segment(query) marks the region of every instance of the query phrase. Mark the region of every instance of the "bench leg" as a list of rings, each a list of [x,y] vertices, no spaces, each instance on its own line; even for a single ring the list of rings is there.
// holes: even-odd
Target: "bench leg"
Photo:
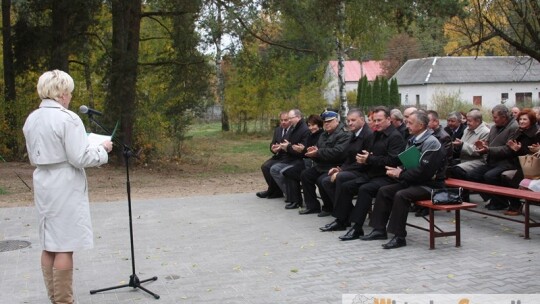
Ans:
[[[528,201],[525,201],[524,204],[524,217],[525,217],[524,222],[524,226],[525,232],[524,230],[525,239],[529,239],[530,221],[530,205]]]
[[[434,210],[431,208],[429,208],[429,232],[430,246],[430,250],[436,249],[435,248],[435,227],[434,220],[435,222],[434,214]]]
[[[457,209],[455,211],[455,230],[456,236],[455,234],[456,242],[456,247],[460,247],[461,246],[460,231],[460,211],[461,210]]]

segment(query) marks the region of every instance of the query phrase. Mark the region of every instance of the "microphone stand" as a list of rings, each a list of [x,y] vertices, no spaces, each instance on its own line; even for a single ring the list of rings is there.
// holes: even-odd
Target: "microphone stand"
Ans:
[[[132,269],[132,273],[130,276],[129,283],[116,286],[93,290],[90,290],[90,294],[94,294],[100,292],[112,290],[121,288],[128,287],[138,288],[146,292],[151,295],[156,299],[158,299],[161,297],[140,285],[143,283],[150,281],[155,281],[158,279],[157,276],[152,277],[148,279],[142,280],[139,279],[136,273],[135,263],[133,231],[132,216],[131,191],[129,173],[129,158],[133,156],[136,157],[132,150],[126,144],[120,143],[123,148],[123,154],[125,163],[126,171],[126,188],[128,201],[129,223],[130,239],[131,251]],[[93,116],[90,112],[88,115],[90,122],[96,124],[108,134],[111,133],[105,128],[96,120],[95,120]]]

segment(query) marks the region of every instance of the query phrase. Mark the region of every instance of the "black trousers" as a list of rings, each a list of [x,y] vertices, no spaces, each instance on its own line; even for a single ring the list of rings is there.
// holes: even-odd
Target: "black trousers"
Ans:
[[[376,196],[379,189],[384,186],[394,183],[394,180],[388,177],[375,177],[370,179],[365,175],[354,180],[345,182],[341,188],[341,192],[336,194],[336,201],[334,207],[333,216],[337,218],[340,222],[353,222],[358,226],[362,227],[368,214],[371,209],[373,198]],[[356,205],[352,205],[352,201],[355,195],[357,195]]]
[[[331,200],[327,194],[324,190],[322,186],[322,179],[329,175],[325,172],[320,172],[314,167],[302,171],[301,176],[301,180],[305,204],[307,209],[314,210],[321,210],[321,206],[316,193],[317,187],[319,187],[319,192],[323,201],[322,211],[332,212],[333,207],[332,206]]]
[[[399,237],[404,237],[407,235],[406,228],[407,217],[408,217],[410,205],[413,201],[431,199],[431,194],[429,190],[421,186],[410,186],[400,183],[395,183],[380,188],[377,194],[373,211],[370,223],[370,226],[378,230],[385,230]]]
[[[267,190],[269,196],[277,196],[282,194],[281,190],[273,178],[270,172],[270,168],[275,164],[282,161],[282,160],[270,158],[261,165],[261,170],[268,186]]]
[[[333,206],[335,206],[336,200],[336,196],[343,191],[342,189],[343,185],[349,181],[355,180],[362,173],[353,171],[343,171],[338,173],[336,178],[334,182],[331,181],[331,176],[327,176],[323,178],[322,183],[322,187],[327,195],[330,199]]]

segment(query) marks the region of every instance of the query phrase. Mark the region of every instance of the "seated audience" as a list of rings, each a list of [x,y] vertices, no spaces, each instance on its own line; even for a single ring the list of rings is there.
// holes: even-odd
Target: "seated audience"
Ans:
[[[358,109],[350,109],[347,115],[347,121],[348,129],[352,134],[350,142],[347,147],[345,153],[346,157],[344,163],[340,166],[334,167],[329,170],[327,176],[323,177],[319,189],[320,194],[323,201],[323,205],[330,205],[334,206],[336,193],[340,193],[342,191],[341,186],[344,182],[356,179],[360,174],[359,169],[362,165],[356,162],[356,154],[366,148],[369,138],[373,132],[365,122],[365,118],[363,112]]]
[[[388,243],[381,245],[385,249],[392,249],[406,246],[406,223],[411,202],[428,199],[431,197],[431,188],[444,188],[445,170],[444,149],[439,141],[432,135],[433,131],[428,128],[429,119],[425,113],[418,111],[410,115],[407,126],[411,135],[407,147],[414,145],[420,150],[421,156],[418,167],[407,169],[399,167],[386,167],[386,174],[390,177],[395,179],[395,183],[381,187],[377,193],[370,224],[373,229],[371,233],[360,238],[367,241],[372,240],[387,239],[387,231],[395,235]]]
[[[335,218],[334,221],[320,228],[321,231],[333,231],[344,230],[351,222],[355,223],[351,229],[345,234],[339,237],[341,241],[347,241],[357,239],[364,234],[362,227],[368,213],[371,209],[372,201],[380,187],[391,184],[394,180],[386,175],[386,166],[396,166],[400,163],[397,155],[404,150],[405,142],[401,134],[394,126],[391,122],[387,107],[378,107],[374,109],[374,133],[371,137],[369,147],[362,151],[356,155],[356,161],[364,166],[358,168],[360,176],[353,180],[345,181],[341,187],[341,192],[336,192],[334,210],[332,214]],[[353,205],[353,196],[357,194],[357,200],[355,205]],[[338,173],[337,180],[341,177]]]
[[[292,149],[299,153],[301,153],[304,157],[302,162],[295,163],[292,167],[286,169],[281,172],[285,178],[286,190],[286,196],[289,202],[285,207],[287,209],[295,209],[301,206],[303,203],[301,192],[300,177],[303,170],[314,166],[314,162],[310,158],[306,158],[305,155],[307,148],[317,144],[319,138],[323,131],[323,122],[319,115],[312,114],[307,119],[307,125],[310,132],[304,145],[300,143],[292,145]]]

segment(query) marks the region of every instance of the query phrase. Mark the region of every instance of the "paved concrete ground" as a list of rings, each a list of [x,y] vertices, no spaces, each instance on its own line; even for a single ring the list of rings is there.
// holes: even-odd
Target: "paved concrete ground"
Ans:
[[[253,193],[215,196],[133,201],[133,210],[137,275],[141,279],[157,276],[159,280],[142,285],[162,297],[157,301],[142,290],[129,287],[91,295],[89,290],[128,283],[131,272],[127,202],[95,203],[91,205],[95,237],[95,248],[75,254],[75,287],[76,303],[341,303],[342,294],[385,293],[463,293],[467,294],[490,293],[540,293],[540,228],[532,228],[532,240],[523,240],[521,224],[467,212],[462,213],[462,247],[454,248],[454,238],[436,239],[436,250],[428,250],[428,232],[409,228],[408,247],[392,250],[381,250],[382,241],[361,241],[341,242],[337,238],[342,232],[320,232],[317,228],[329,222],[331,218],[319,218],[314,215],[298,215],[297,211],[285,210],[282,200],[258,199]],[[40,251],[33,208],[2,208],[0,212],[0,240],[26,240],[33,244],[28,248],[0,253],[0,303],[47,303],[46,294],[42,280],[39,261]],[[451,214],[438,212],[437,221],[444,227],[451,227]],[[422,223],[423,219],[410,215],[410,222]],[[531,207],[536,216],[540,217],[540,207]]]

